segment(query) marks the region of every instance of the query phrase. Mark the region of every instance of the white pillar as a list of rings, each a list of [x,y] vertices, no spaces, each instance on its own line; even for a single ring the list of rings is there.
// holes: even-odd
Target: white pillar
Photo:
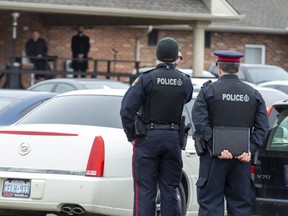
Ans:
[[[193,76],[197,77],[202,75],[204,68],[204,61],[205,41],[205,29],[208,25],[210,23],[206,22],[196,21],[196,22],[192,24],[193,28],[193,60],[192,58],[193,66],[192,65],[193,72]]]

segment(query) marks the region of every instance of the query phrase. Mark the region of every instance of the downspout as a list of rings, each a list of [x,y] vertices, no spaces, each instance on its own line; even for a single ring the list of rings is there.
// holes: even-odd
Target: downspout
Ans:
[[[136,37],[136,61],[139,62],[140,60],[140,41],[143,37],[147,35],[153,30],[153,27],[154,26],[150,25],[147,30],[140,35]]]

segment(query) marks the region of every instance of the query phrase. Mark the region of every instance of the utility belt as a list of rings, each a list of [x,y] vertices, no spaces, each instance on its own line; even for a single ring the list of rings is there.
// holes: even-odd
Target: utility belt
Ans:
[[[169,123],[165,124],[160,124],[149,122],[151,123],[146,124],[142,121],[141,116],[137,115],[136,114],[135,121],[135,135],[138,136],[142,136],[146,134],[146,131],[151,130],[166,130],[179,131],[179,143],[181,147],[181,149],[185,150],[188,136],[188,131],[189,131],[191,127],[191,123],[189,123],[186,127],[185,124],[185,118],[183,115],[181,118],[180,124]]]
[[[181,127],[177,124],[172,123],[170,124],[162,124],[152,123],[148,123],[150,124],[145,124],[144,126],[146,130],[174,130],[178,131],[180,128]]]

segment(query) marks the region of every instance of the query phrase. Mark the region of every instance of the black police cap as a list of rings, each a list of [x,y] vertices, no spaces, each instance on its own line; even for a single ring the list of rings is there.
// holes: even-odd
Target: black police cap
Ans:
[[[177,60],[178,56],[179,48],[178,44],[176,40],[170,37],[165,37],[158,42],[156,49],[156,56],[159,61],[166,62],[173,62]]]

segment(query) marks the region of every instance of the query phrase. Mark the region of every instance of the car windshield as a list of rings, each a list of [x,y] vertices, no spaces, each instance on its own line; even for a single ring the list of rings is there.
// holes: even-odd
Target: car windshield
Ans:
[[[52,99],[52,100],[40,107],[30,114],[29,114],[16,124],[66,124],[87,125],[109,127],[118,128],[122,128],[121,120],[119,114],[122,97],[120,96],[113,96],[91,95],[75,95],[71,96],[63,96]]]
[[[247,67],[248,72],[254,82],[258,84],[263,82],[277,80],[288,80],[288,73],[284,70],[278,67]]]

